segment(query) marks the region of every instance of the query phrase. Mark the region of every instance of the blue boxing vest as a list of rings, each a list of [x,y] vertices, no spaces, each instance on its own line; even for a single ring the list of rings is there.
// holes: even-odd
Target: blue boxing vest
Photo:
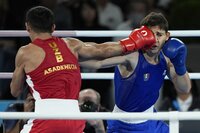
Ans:
[[[129,77],[125,78],[122,77],[117,66],[115,69],[114,83],[115,87],[115,102],[118,108],[122,109],[123,111],[130,112],[142,112],[144,111],[153,105],[154,105],[157,100],[159,96],[159,91],[164,81],[164,77],[166,76],[167,70],[167,65],[166,61],[162,52],[160,52],[159,57],[159,63],[155,65],[148,63],[145,58],[142,52],[143,51],[139,51],[139,58],[138,63],[134,71]]]

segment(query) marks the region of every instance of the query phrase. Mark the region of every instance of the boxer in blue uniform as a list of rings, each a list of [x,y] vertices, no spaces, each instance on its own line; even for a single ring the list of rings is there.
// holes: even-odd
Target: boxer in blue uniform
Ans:
[[[146,26],[154,33],[156,40],[155,44],[150,47],[142,47],[135,51],[131,53],[124,55],[116,57],[109,58],[104,60],[93,60],[79,63],[84,67],[95,68],[95,69],[113,66],[117,64],[115,71],[114,79],[115,91],[115,104],[113,112],[120,112],[124,113],[129,112],[155,112],[154,104],[157,100],[159,96],[159,91],[163,84],[165,76],[167,75],[173,83],[177,91],[184,93],[189,93],[191,86],[190,79],[188,73],[186,69],[185,63],[187,51],[186,47],[183,42],[178,39],[174,38],[169,38],[170,34],[168,31],[168,23],[164,16],[160,13],[152,12],[145,17],[141,22],[141,26]],[[162,121],[158,120],[131,120],[133,119],[126,120],[121,119],[119,120],[109,120],[108,125],[107,132],[110,133],[169,133],[169,126]],[[133,38],[129,37],[129,38],[121,40],[121,43],[130,43]]]

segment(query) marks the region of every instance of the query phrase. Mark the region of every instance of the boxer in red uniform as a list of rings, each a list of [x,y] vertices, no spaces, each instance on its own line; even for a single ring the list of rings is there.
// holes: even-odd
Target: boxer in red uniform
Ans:
[[[29,44],[20,48],[16,56],[15,70],[13,76],[10,86],[12,95],[16,97],[20,95],[22,91],[22,86],[25,80],[28,84],[31,92],[35,100],[35,113],[44,113],[55,114],[80,112],[77,100],[81,84],[81,78],[79,65],[78,61],[93,59],[103,59],[109,57],[116,56],[137,50],[138,49],[144,47],[151,47],[155,42],[155,37],[151,30],[144,26],[139,29],[134,30],[130,35],[129,38],[119,42],[109,42],[101,44],[89,43],[85,43],[77,39],[73,38],[64,39],[52,36],[52,33],[55,28],[53,12],[46,7],[38,6],[36,7],[30,8],[26,14],[26,20],[25,24],[31,40]],[[46,120],[30,119],[24,126],[21,132],[22,133],[82,133],[86,122],[82,120]]]

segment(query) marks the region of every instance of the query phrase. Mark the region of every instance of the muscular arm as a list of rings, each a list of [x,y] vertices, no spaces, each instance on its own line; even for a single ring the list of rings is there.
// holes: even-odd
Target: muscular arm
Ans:
[[[181,76],[176,73],[172,63],[170,61],[168,66],[169,70],[169,77],[173,83],[177,91],[181,93],[188,93],[190,91],[191,87],[191,82],[190,78],[188,74],[188,72],[187,72],[183,75],[181,75]]]
[[[177,38],[170,38],[164,45],[162,49],[162,50],[166,57],[168,57],[168,64],[169,76],[172,81],[173,82],[176,89],[178,91],[181,93],[187,93],[190,91],[191,87],[191,83],[187,70],[185,62],[186,62],[187,51],[187,47],[186,46],[182,41]]]
[[[67,38],[66,41],[71,50],[75,52],[74,53],[75,55],[76,53],[79,58],[79,61],[82,61],[90,59],[103,59],[114,56],[118,56],[122,54],[122,51],[123,49],[119,42],[108,42],[99,44],[91,42],[83,42],[77,39],[73,38]]]
[[[145,26],[142,26],[138,29],[134,29],[128,37],[128,38],[123,39],[118,42],[107,42],[99,44],[93,43],[84,43],[81,41],[77,39],[73,38],[65,40],[70,48],[72,50],[76,57],[79,57],[79,62],[80,60],[97,59],[103,59],[115,56],[118,56],[122,54],[126,54],[131,52],[136,51],[140,49],[145,49],[150,48],[155,44],[156,40],[156,39],[153,33],[149,28]]]
[[[114,66],[118,65],[120,72],[122,76],[123,77],[127,77],[131,75],[134,71],[138,61],[138,52],[134,52],[123,56],[118,56],[109,58],[102,60],[91,60],[80,62],[80,65],[83,67],[93,69],[105,68]]]
[[[73,38],[69,39],[69,38],[65,40],[70,48],[78,58],[82,60],[95,59],[103,59],[115,56],[118,56],[122,54],[122,53],[125,54],[145,48],[145,49],[148,48],[152,47],[155,43],[156,41],[155,37],[153,33],[149,28],[145,26],[142,26],[138,29],[134,29],[128,37],[128,38],[123,39],[118,42],[107,42],[99,44],[93,43],[85,43],[77,39]]]
[[[23,48],[20,48],[16,56],[15,63],[15,68],[12,79],[10,86],[11,90],[11,94],[16,97],[20,95],[22,91],[23,86],[25,79],[24,65],[23,58],[24,55]]]
[[[122,46],[118,43],[120,42],[107,42],[99,44],[88,42],[90,43],[83,43],[82,48],[78,51],[80,56],[84,58],[92,58],[96,57],[96,59],[102,59],[115,56],[118,56],[122,54]]]
[[[111,67],[115,66],[119,64],[123,64],[123,63],[127,62],[127,60],[126,56],[115,56],[117,57],[113,57],[102,60],[91,60],[80,62],[79,62],[82,67],[92,69],[97,69]]]

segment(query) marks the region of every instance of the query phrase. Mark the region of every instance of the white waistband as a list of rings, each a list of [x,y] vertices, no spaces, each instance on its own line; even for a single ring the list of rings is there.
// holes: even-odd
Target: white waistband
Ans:
[[[120,121],[122,121],[126,123],[130,123],[135,124],[146,122],[148,120],[139,120],[125,119],[120,119]],[[113,111],[113,113],[118,113],[116,112],[121,113],[130,113],[132,112],[128,112],[124,111],[117,107],[117,105],[115,105]],[[145,113],[143,112],[147,113],[145,112],[151,113],[152,112],[153,114],[154,110],[154,106],[152,106],[146,110],[140,113]]]
[[[78,102],[77,100],[67,99],[42,99],[40,100],[36,100],[35,103],[35,112],[40,113],[58,113],[75,112],[80,112]]]

